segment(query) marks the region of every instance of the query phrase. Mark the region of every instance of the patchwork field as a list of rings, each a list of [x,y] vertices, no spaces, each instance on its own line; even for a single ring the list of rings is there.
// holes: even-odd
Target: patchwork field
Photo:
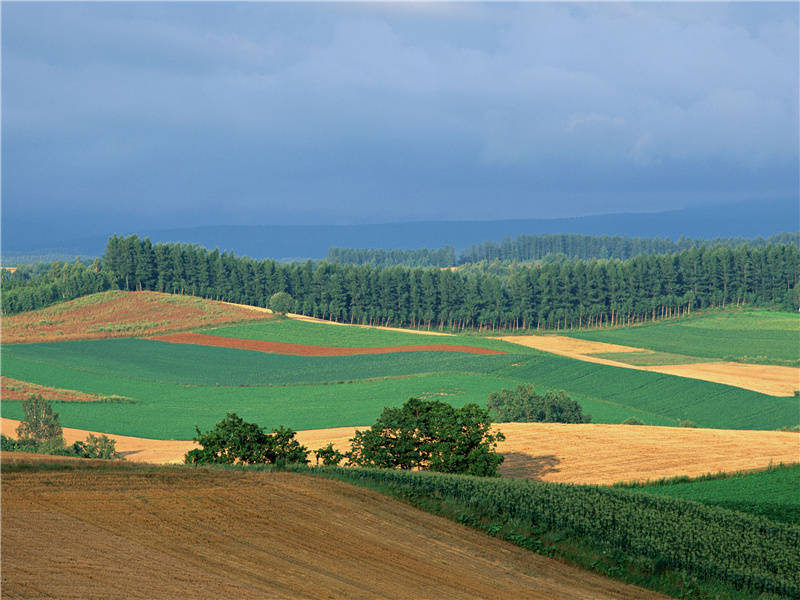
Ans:
[[[796,313],[783,313],[754,310],[737,310],[724,312],[709,312],[670,322],[640,325],[624,328],[571,332],[564,334],[573,338],[628,346],[710,359],[721,359],[729,361],[790,366],[800,366],[800,315]]]
[[[2,546],[4,598],[39,597],[76,598],[124,597],[129,598],[246,598],[490,598],[639,599],[664,597],[632,586],[628,586],[539,555],[439,517],[428,514],[379,493],[335,481],[288,473],[262,473],[179,468],[159,469],[125,466],[100,466],[90,461],[67,461],[37,471],[14,465],[19,457],[3,458]]]
[[[729,477],[706,480],[683,481],[666,484],[656,484],[631,488],[636,492],[697,501],[706,504],[754,514],[774,520],[790,523],[800,524],[800,465],[796,464],[792,466],[782,466],[751,473],[739,473]]]
[[[523,336],[506,336],[500,339],[519,345],[586,362],[668,374],[738,387],[778,397],[792,396],[796,390],[800,390],[800,368],[785,366],[751,364],[731,362],[708,362],[698,357],[643,349],[602,342],[555,335],[527,335]]]
[[[327,356],[352,356],[368,354],[382,354],[416,352],[454,352],[489,355],[494,354],[505,354],[500,351],[470,346],[451,344],[435,344],[404,346],[374,347],[338,347],[313,345],[246,339],[190,332],[178,332],[149,338],[157,341],[204,346],[230,348],[285,355],[318,357]]]
[[[87,296],[38,310],[3,317],[2,344],[7,344],[139,336],[243,321],[272,319],[271,315],[248,308],[193,297],[151,292],[132,292],[110,291]]]
[[[606,485],[626,481],[642,481],[682,475],[695,476],[711,473],[765,468],[771,464],[800,462],[800,435],[789,432],[746,431],[589,424],[503,423],[495,426],[508,438],[497,447],[506,458],[499,471],[503,476],[569,483],[586,483]],[[117,449],[130,462],[181,463],[186,452],[196,446],[192,441],[160,440],[115,435]],[[305,430],[297,432],[297,439],[309,449],[313,450],[331,443],[342,452],[349,450],[349,442],[356,430],[355,426],[327,429]],[[64,428],[64,436],[67,443],[84,440],[91,431]],[[2,418],[2,433],[13,438],[19,421]]]

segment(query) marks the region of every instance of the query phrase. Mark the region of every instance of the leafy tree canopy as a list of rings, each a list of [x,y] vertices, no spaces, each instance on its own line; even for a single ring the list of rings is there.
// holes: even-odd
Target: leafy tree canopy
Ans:
[[[58,413],[54,413],[49,402],[37,393],[21,401],[24,417],[17,429],[17,434],[19,438],[32,440],[37,443],[52,443],[58,445],[63,445],[62,429]]]
[[[503,433],[490,433],[492,420],[488,412],[475,404],[469,404],[457,409],[442,401],[411,398],[403,406],[384,409],[377,422],[368,430],[358,432],[351,440],[352,448],[348,454],[349,464],[383,468],[417,469],[482,476],[495,476],[503,457],[495,451],[498,442],[505,439]]]
[[[232,464],[273,464],[284,465],[290,463],[308,463],[308,449],[300,444],[295,438],[296,432],[283,426],[268,433],[256,424],[246,422],[234,413],[227,413],[226,418],[217,423],[214,429],[203,433],[196,426],[196,435],[193,439],[203,447],[189,451],[185,457],[185,462],[194,464],[209,463]]]
[[[581,406],[563,391],[556,391],[548,390],[543,396],[536,393],[532,384],[521,384],[514,390],[504,389],[500,392],[490,393],[488,400],[488,409],[497,414],[499,422],[544,422],[567,423],[588,423],[592,418],[588,415],[583,415]]]
[[[294,302],[292,296],[286,292],[281,291],[271,295],[269,302],[269,308],[275,312],[284,315],[292,310]]]

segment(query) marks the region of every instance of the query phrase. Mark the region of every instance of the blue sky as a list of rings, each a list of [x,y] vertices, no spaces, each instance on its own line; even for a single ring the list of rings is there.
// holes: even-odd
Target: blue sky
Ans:
[[[798,196],[798,4],[672,4],[416,4],[2,3],[2,228],[33,222],[86,234],[121,226],[299,223],[355,223],[437,219],[545,218],[628,211],[652,211],[698,205]]]

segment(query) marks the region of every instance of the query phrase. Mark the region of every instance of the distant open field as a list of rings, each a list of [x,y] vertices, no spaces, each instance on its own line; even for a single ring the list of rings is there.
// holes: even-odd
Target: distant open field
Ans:
[[[526,335],[522,336],[504,336],[503,340],[519,345],[586,362],[673,375],[734,386],[778,397],[792,396],[800,387],[800,368],[774,365],[763,365],[723,361],[707,362],[702,358],[617,345],[599,341],[587,340],[557,335]]]
[[[711,473],[764,468],[771,464],[800,462],[800,435],[796,433],[697,429],[591,424],[503,423],[495,425],[508,438],[497,447],[506,458],[499,471],[503,476],[528,478],[546,481],[572,483],[611,484],[624,481],[644,481],[684,475],[695,476]],[[160,440],[114,435],[118,449],[130,462],[181,463],[186,452],[196,446],[190,441]],[[342,452],[349,450],[349,441],[357,430],[353,426],[328,429],[305,430],[297,432],[297,439],[311,451],[331,443]],[[66,428],[63,433],[67,443],[85,439],[90,431]],[[2,433],[13,438],[19,421],[2,418]]]
[[[98,465],[75,461],[38,470],[20,470],[3,457],[3,597],[110,598],[370,598],[420,598],[643,599],[663,596],[588,573],[422,511],[378,493],[339,482],[296,474]]]
[[[245,339],[234,337],[225,337],[193,332],[178,332],[148,338],[157,341],[204,346],[230,348],[285,355],[321,357],[326,356],[353,356],[369,354],[382,354],[416,352],[457,352],[482,355],[503,354],[501,351],[464,345],[448,344],[433,344],[402,346],[366,347],[348,347],[311,345],[282,342]]]
[[[698,501],[702,503],[759,515],[775,520],[791,523],[800,524],[800,463],[792,466],[775,467],[761,472],[741,473],[728,477],[715,479],[647,485],[634,488],[631,491]]]
[[[148,335],[171,331],[191,329],[241,321],[272,319],[271,315],[246,308],[194,297],[150,292],[132,292],[111,291],[90,295],[42,309],[3,317],[2,338],[3,344],[125,337]]]
[[[800,314],[750,310],[738,310],[727,312],[710,312],[671,322],[648,324],[624,328],[571,332],[563,334],[575,338],[624,345],[664,352],[729,361],[800,366]]]

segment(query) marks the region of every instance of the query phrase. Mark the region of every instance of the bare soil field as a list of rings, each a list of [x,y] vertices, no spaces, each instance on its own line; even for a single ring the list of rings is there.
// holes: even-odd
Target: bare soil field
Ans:
[[[0,376],[0,399],[5,400],[22,400],[34,394],[38,394],[47,400],[52,401],[87,402],[96,402],[100,400],[100,396],[73,390],[62,389],[39,385],[17,380],[4,376]]]
[[[792,367],[714,361],[689,364],[641,366],[597,356],[594,354],[625,353],[655,354],[650,350],[554,335],[530,335],[528,336],[506,336],[499,338],[505,341],[588,362],[639,370],[651,371],[734,386],[778,397],[792,396],[795,390],[800,389],[800,369]]]
[[[302,598],[306,599],[355,598],[424,598],[643,599],[663,596],[601,577],[533,553],[436,516],[418,510],[376,492],[335,481],[288,473],[261,473],[182,468],[156,470],[119,467],[4,473],[2,510],[3,596],[7,598]]]
[[[240,322],[250,320],[259,320],[272,318],[265,313],[200,298],[146,291],[140,292],[111,291],[91,295],[38,310],[3,317],[2,343],[7,344],[139,336]]]
[[[621,481],[643,481],[681,475],[698,476],[711,472],[762,469],[770,464],[800,462],[800,434],[793,432],[729,430],[620,425],[589,424],[504,423],[494,426],[505,434],[507,439],[497,449],[506,456],[500,470],[503,476],[531,478],[544,481],[609,485]],[[155,440],[110,434],[117,442],[117,448],[128,461],[160,463],[181,463],[186,452],[195,447],[192,441]],[[297,431],[297,441],[312,450],[325,446],[330,442],[341,451],[346,451],[357,427]],[[64,436],[67,443],[85,439],[89,431],[65,428]],[[2,418],[2,434],[15,438],[18,421]]]
[[[461,345],[432,344],[405,346],[357,348],[349,347],[330,347],[243,339],[188,332],[181,332],[151,337],[149,339],[173,343],[188,344],[219,347],[249,350],[286,355],[322,357],[327,356],[351,356],[355,355],[434,351],[441,352],[445,351],[478,354],[505,354],[505,352],[494,350]]]

